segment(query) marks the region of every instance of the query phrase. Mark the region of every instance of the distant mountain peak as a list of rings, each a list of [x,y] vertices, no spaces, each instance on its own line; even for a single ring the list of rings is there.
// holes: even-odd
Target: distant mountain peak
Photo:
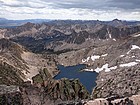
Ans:
[[[121,26],[125,26],[126,24],[126,22],[118,19],[115,19],[111,21],[110,20],[109,25],[116,27]]]
[[[5,18],[0,18],[0,20],[8,20]]]
[[[111,20],[113,21],[122,21],[120,20],[116,18],[116,19]]]

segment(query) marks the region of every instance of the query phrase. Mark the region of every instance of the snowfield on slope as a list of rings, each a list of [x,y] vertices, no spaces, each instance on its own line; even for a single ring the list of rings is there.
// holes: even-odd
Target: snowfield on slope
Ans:
[[[96,60],[102,58],[100,57],[105,57],[109,55],[107,54],[102,54],[101,56],[99,55],[94,55],[90,56],[85,59],[82,59],[82,63],[88,62],[90,59],[94,62]]]
[[[129,67],[134,66],[138,64],[137,62],[130,62],[128,63],[118,65],[121,67]]]

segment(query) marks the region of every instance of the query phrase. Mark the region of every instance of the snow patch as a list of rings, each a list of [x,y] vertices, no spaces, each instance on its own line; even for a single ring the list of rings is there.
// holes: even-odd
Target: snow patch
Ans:
[[[140,60],[136,59],[136,62],[140,62]]]
[[[108,72],[112,70],[117,69],[117,66],[112,67],[108,68],[108,64],[104,64],[101,68],[97,67],[94,71],[98,73],[102,71],[103,70],[105,70],[105,72]]]
[[[116,41],[115,37],[114,39],[113,37],[113,41]]]
[[[109,38],[112,38],[111,34],[109,34]]]
[[[129,67],[134,66],[138,64],[137,62],[130,62],[125,64],[121,64],[118,66],[123,67]]]
[[[89,61],[90,57],[88,57],[87,59],[87,63]]]
[[[95,60],[100,58],[100,56],[98,55],[94,55],[90,57],[85,58],[87,59],[82,59],[82,63],[88,62],[91,58],[92,61],[96,61]]]
[[[82,71],[88,71],[93,72],[93,69],[85,69]]]
[[[131,50],[130,50],[126,53],[129,54],[132,50],[139,49],[140,49],[140,47],[136,45],[132,45]]]
[[[98,55],[95,55],[91,56],[92,61],[96,61],[95,60],[100,58],[100,56]]]
[[[88,62],[90,58],[90,57],[85,58],[87,59],[82,59],[82,63]]]
[[[140,34],[137,34],[132,37],[139,37],[140,35]]]
[[[104,81],[103,77],[101,80],[102,81]]]
[[[101,57],[104,57],[108,55],[109,54],[105,54],[101,55]]]
[[[132,46],[131,50],[138,49],[140,49],[140,47],[136,45],[132,45]]]
[[[132,51],[130,50],[126,53],[128,54]]]
[[[120,55],[120,57],[124,57],[126,55]]]
[[[117,66],[113,66],[115,67],[110,67],[109,69],[113,70],[117,69]]]
[[[135,58],[135,56],[132,56],[132,58]]]
[[[112,37],[110,33],[108,27],[107,30],[110,40]]]
[[[82,59],[82,63],[85,63],[86,61],[86,59]]]

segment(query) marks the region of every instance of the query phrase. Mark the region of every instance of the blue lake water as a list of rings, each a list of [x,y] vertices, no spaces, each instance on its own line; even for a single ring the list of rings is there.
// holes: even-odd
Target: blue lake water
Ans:
[[[61,65],[58,66],[58,67],[60,71],[60,73],[54,78],[57,79],[66,78],[73,79],[77,79],[77,77],[80,81],[86,88],[91,94],[93,87],[97,86],[96,85],[95,80],[96,82],[96,78],[98,74],[95,72],[81,72],[80,70],[86,66],[84,65],[69,66],[65,67]]]

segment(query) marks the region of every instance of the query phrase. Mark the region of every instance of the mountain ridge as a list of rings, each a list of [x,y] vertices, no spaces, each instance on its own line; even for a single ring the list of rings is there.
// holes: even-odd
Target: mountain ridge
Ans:
[[[115,40],[122,38],[129,37],[138,34],[140,30],[140,26],[138,25],[134,26],[136,25],[130,26],[132,25],[127,25],[119,27],[112,26],[105,24],[102,22],[94,21],[96,22],[91,23],[88,21],[78,23],[76,23],[80,21],[75,21],[72,23],[68,21],[51,21],[47,23],[38,24],[32,23],[29,22],[21,26],[19,26],[15,28],[10,28],[1,29],[0,32],[0,36],[3,37],[8,38],[23,45],[23,46],[27,46],[28,48],[34,52],[33,49],[37,50],[35,49],[41,48],[38,50],[46,50],[58,49],[58,47],[60,47],[64,46],[64,43],[68,45],[73,44],[77,45],[80,44],[81,44],[89,40],[103,39],[104,40],[112,39]],[[29,40],[33,43],[28,43],[29,41]],[[121,21],[119,20],[113,20],[116,21]],[[38,43],[38,45],[35,44]],[[28,47],[29,45],[30,47],[30,48]]]

